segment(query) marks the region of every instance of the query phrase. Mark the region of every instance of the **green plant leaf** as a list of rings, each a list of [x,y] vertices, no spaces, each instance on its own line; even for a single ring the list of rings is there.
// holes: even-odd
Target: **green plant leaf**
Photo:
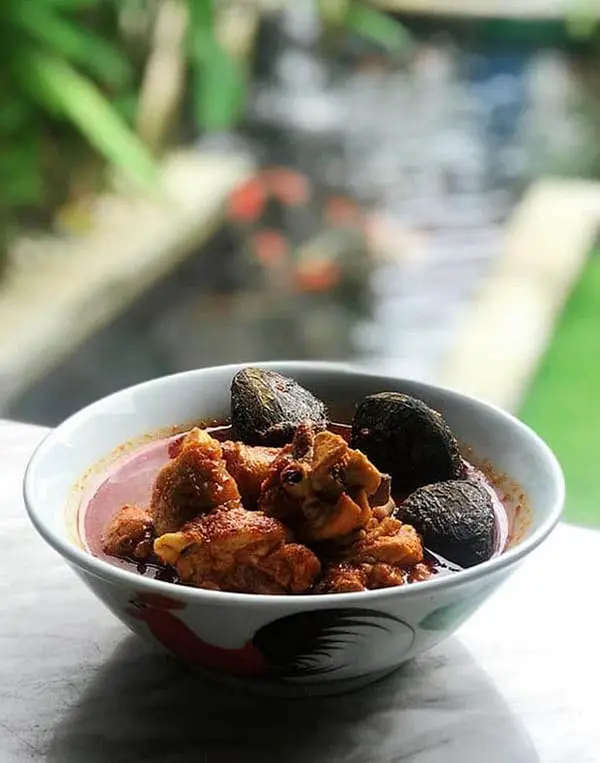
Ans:
[[[343,26],[346,22],[347,16],[351,7],[352,0],[318,0],[317,4],[319,15],[324,24],[335,26]]]
[[[362,37],[370,40],[391,53],[396,53],[404,51],[409,47],[411,39],[409,34],[403,25],[386,14],[364,4],[360,2],[353,2],[346,14],[346,25]]]
[[[38,173],[22,173],[8,178],[4,177],[2,183],[3,193],[9,201],[10,207],[15,208],[37,205],[43,200],[44,194],[44,188],[42,180]],[[4,176],[5,170],[2,162],[0,162],[0,171]]]
[[[219,44],[215,43],[205,47],[202,56],[197,59],[195,77],[195,98],[196,116],[198,123],[210,131],[226,129],[234,125],[238,120],[243,110],[245,91],[244,77],[237,64],[222,48]]]
[[[28,99],[20,97],[14,93],[3,94],[1,102],[3,107],[0,110],[0,136],[4,136],[8,134],[13,134],[23,128],[30,120],[35,118],[33,114],[34,110]]]
[[[599,24],[597,13],[597,0],[571,0],[566,15],[566,24],[569,34],[574,38],[582,40],[586,40],[592,37]]]
[[[59,55],[83,67],[101,81],[116,85],[126,82],[130,76],[130,70],[124,57],[108,42],[84,27],[68,21],[45,4],[22,2],[15,5],[11,17],[13,23],[17,24],[33,38],[47,47],[49,52]]]
[[[40,168],[40,157],[38,136],[31,132],[25,132],[16,144],[12,144],[7,148],[0,147],[0,178],[2,178],[2,185],[3,205],[14,208],[39,203],[43,197],[43,180]]]
[[[215,10],[213,0],[188,0],[187,4],[189,17],[190,27],[194,32],[198,34],[202,32],[212,34],[215,24]]]
[[[569,35],[575,39],[584,41],[589,40],[594,34],[599,25],[598,19],[594,16],[576,15],[572,15],[566,18],[566,24]]]
[[[146,186],[156,183],[158,179],[158,169],[152,157],[144,145],[95,86],[62,60],[33,50],[23,51],[16,61],[15,73],[24,88],[49,109],[73,123],[94,147],[112,163],[124,171],[133,180]]]
[[[217,40],[215,33],[214,12],[212,0],[189,0],[189,46],[194,76],[194,88],[196,120],[199,125],[210,131],[226,129],[235,124],[243,111],[245,92],[245,78],[242,69]]]
[[[137,111],[139,99],[137,93],[133,92],[127,92],[122,95],[116,96],[111,100],[111,102],[114,108],[125,120],[128,124],[132,124],[134,122]]]
[[[47,6],[62,10],[71,10],[78,11],[98,7],[103,0],[45,0]]]

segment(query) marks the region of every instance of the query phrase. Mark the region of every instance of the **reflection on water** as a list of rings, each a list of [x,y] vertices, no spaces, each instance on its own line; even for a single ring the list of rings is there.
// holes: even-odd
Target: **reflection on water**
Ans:
[[[268,206],[253,228],[237,223],[223,230],[206,252],[199,253],[110,327],[77,352],[70,361],[11,405],[12,415],[53,423],[89,399],[150,376],[213,363],[275,358],[352,358],[412,376],[431,377],[456,327],[458,319],[500,250],[502,227],[528,183],[543,174],[598,175],[600,150],[594,138],[600,118],[592,89],[594,62],[552,48],[536,49],[509,41],[475,45],[451,33],[423,32],[412,56],[396,61],[359,44],[351,44],[334,59],[318,51],[314,22],[298,4],[263,32],[258,79],[242,138],[262,164],[293,167],[309,180],[310,196],[300,204]],[[360,212],[349,222],[330,212],[354,199]],[[273,255],[274,231],[280,255]],[[265,230],[272,248],[265,248]]]

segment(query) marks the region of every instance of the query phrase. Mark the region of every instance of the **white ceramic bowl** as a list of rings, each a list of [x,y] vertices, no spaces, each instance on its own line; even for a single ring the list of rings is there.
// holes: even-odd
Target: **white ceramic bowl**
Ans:
[[[349,366],[304,362],[257,364],[289,375],[327,402],[335,420],[349,420],[355,405],[367,394],[392,389],[419,397],[443,414],[461,443],[471,448],[479,461],[489,462],[521,487],[529,503],[530,521],[518,542],[501,555],[482,564],[450,576],[401,587],[368,592],[311,596],[268,596],[226,593],[185,587],[146,578],[91,556],[72,534],[75,525],[72,489],[87,469],[127,441],[171,425],[229,416],[229,382],[242,365],[196,370],[150,381],[111,395],[76,413],[47,436],[32,457],[25,476],[24,493],[29,517],[43,538],[67,560],[96,596],[133,631],[156,642],[181,659],[206,672],[257,689],[285,694],[308,693],[331,694],[366,685],[449,636],[550,532],[560,517],[564,496],[562,470],[550,450],[536,434],[513,417],[488,404],[433,386],[354,370]]]

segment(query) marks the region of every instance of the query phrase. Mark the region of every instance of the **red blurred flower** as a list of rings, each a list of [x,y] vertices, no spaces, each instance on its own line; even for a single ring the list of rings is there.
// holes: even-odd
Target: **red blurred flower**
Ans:
[[[310,186],[307,178],[302,174],[292,169],[281,167],[273,167],[263,171],[262,176],[269,191],[278,201],[287,206],[293,206],[302,204],[307,202],[310,196]]]
[[[267,196],[265,187],[260,177],[254,176],[235,189],[231,194],[229,198],[228,211],[228,216],[235,221],[250,223],[256,221],[261,215],[265,209]]]
[[[255,253],[259,260],[265,265],[271,265],[281,261],[285,257],[289,250],[288,243],[283,234],[275,230],[269,229],[262,229],[253,234],[252,241]]]
[[[301,291],[314,292],[321,292],[329,290],[335,287],[339,282],[341,278],[341,269],[337,263],[329,260],[313,260],[300,263],[296,272],[296,282],[298,287]]]
[[[326,222],[330,225],[337,227],[356,226],[362,221],[362,211],[356,202],[349,198],[344,196],[333,196],[326,200],[323,213]]]

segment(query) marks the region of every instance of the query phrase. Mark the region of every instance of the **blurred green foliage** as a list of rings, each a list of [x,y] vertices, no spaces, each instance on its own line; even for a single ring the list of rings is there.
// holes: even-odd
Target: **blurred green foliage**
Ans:
[[[406,50],[410,43],[410,37],[404,26],[388,15],[371,6],[369,2],[364,0],[318,0],[317,4],[322,22],[325,26],[356,33],[361,37],[374,43],[387,52],[393,54]]]
[[[222,129],[232,126],[242,116],[246,91],[245,76],[240,64],[224,51],[217,38],[216,32],[217,26],[216,17],[220,3],[216,0],[187,0],[190,20],[188,38],[188,58],[192,71],[196,124],[201,128],[209,130]],[[316,0],[314,7],[318,13],[325,33],[332,31],[353,33],[370,41],[389,53],[396,53],[407,48],[410,36],[401,24],[388,15],[372,7],[367,0]],[[286,0],[291,3],[300,2],[310,2],[310,0]]]
[[[580,280],[570,298],[535,379],[529,390],[519,415],[546,440],[556,453],[564,470],[567,484],[567,498],[565,516],[568,521],[591,526],[600,526],[600,482],[597,471],[597,459],[600,424],[600,409],[597,402],[600,378],[600,249],[592,254]]]
[[[154,179],[155,168],[152,158],[110,100],[131,84],[131,70],[127,60],[113,43],[93,30],[94,26],[104,27],[113,16],[113,32],[117,32],[117,7],[103,0],[3,0],[0,4],[0,177],[4,202],[14,208],[43,203],[47,188],[61,158],[68,162],[62,150],[72,140],[75,144],[82,135],[97,152],[141,183]]]
[[[152,51],[153,27],[162,4],[170,0],[0,0],[0,251],[10,225],[15,225],[26,214],[47,223],[72,190],[72,175],[85,166],[96,167],[99,180],[103,162],[115,166],[139,184],[155,184],[158,169],[153,156],[133,128],[144,69]],[[223,3],[213,0],[174,0],[181,3],[188,16],[185,50],[181,51],[186,69],[186,82],[193,97],[195,122],[199,130],[209,131],[229,129],[243,116],[247,74],[239,61],[230,56],[219,42],[217,16]],[[320,0],[316,5],[325,25],[348,29],[376,42],[390,52],[406,45],[405,30],[392,19],[359,0]]]
[[[573,38],[585,40],[591,38],[598,29],[598,7],[597,0],[571,0],[571,4],[568,10],[566,21],[568,31]]]

